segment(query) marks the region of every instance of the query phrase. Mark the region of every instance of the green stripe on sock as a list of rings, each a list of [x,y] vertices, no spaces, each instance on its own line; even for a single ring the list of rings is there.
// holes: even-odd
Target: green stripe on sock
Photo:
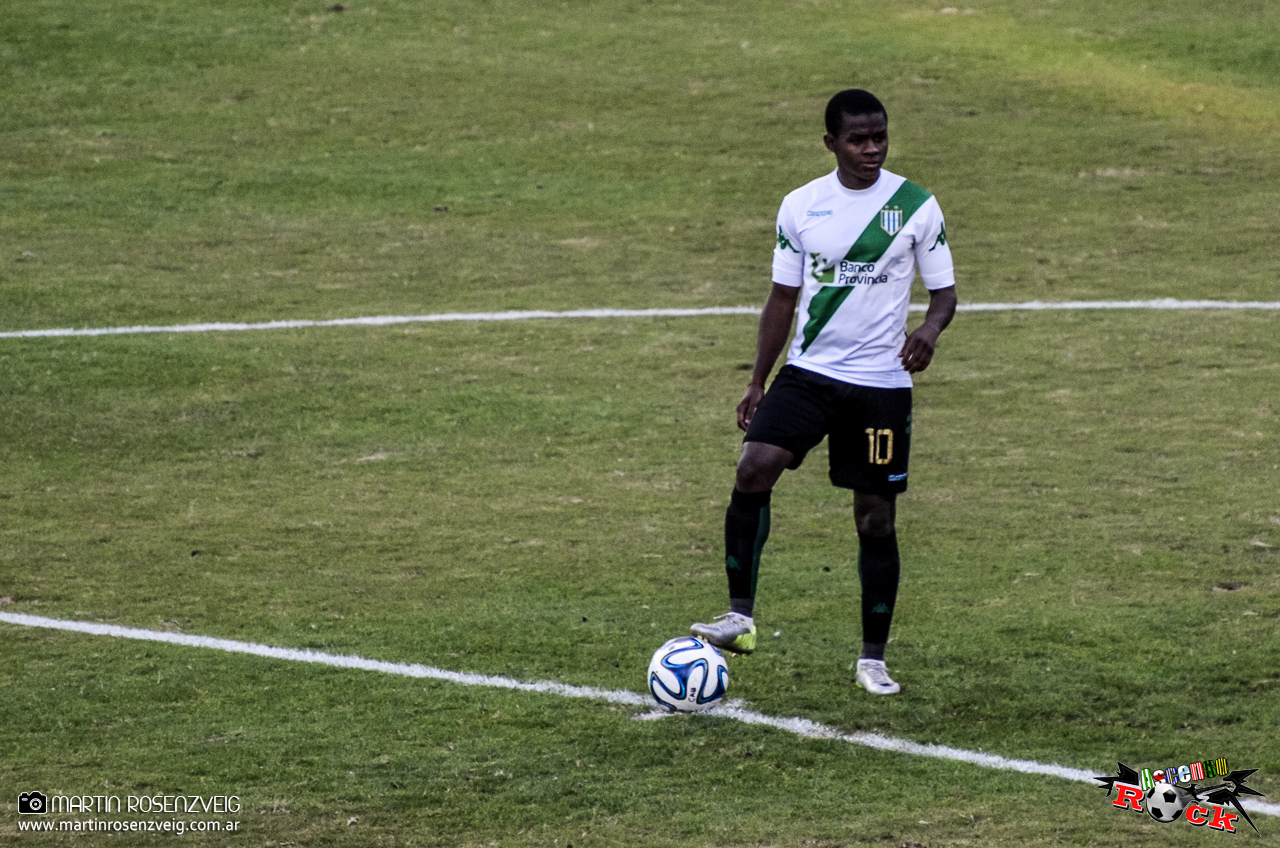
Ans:
[[[771,513],[770,506],[766,505],[760,508],[758,530],[753,549],[750,577],[750,586],[751,598],[755,599],[758,576],[763,548],[769,536]]]

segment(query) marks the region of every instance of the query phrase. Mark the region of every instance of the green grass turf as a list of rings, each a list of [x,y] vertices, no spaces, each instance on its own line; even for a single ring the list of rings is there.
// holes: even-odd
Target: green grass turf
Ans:
[[[920,3],[369,4],[330,14],[319,4],[71,4],[28,2],[0,15],[0,329],[496,309],[737,305],[762,301],[774,213],[783,193],[831,167],[819,140],[821,105],[833,90],[857,83],[879,92],[891,110],[891,166],[936,191],[947,213],[963,299],[1275,298],[1277,75],[1274,5],[1001,3],[946,14]],[[724,607],[719,529],[738,442],[731,418],[755,339],[750,317],[0,341],[0,596],[8,610],[218,636],[521,677],[640,690],[646,657],[661,640]],[[899,514],[907,572],[890,650],[903,695],[875,700],[851,689],[857,590],[848,497],[826,485],[823,449],[780,486],[761,590],[762,651],[733,665],[733,694],[763,712],[1105,771],[1116,759],[1152,767],[1225,755],[1276,796],[1280,601],[1276,340],[1266,313],[961,315],[919,388],[913,483]],[[0,840],[14,838],[18,791],[240,793],[243,844],[559,845],[1192,844],[1205,835],[1112,811],[1090,787],[885,754],[709,719],[632,722],[621,708],[0,626]],[[181,844],[226,844],[232,837],[185,835]]]
[[[0,112],[1,324],[6,328],[511,308],[737,304],[758,302],[780,196],[831,167],[820,141],[822,104],[832,91],[855,83],[873,88],[889,103],[893,140],[889,164],[936,192],[949,216],[964,298],[977,301],[1151,296],[1271,298],[1280,266],[1271,242],[1277,215],[1270,187],[1280,180],[1272,139],[1280,132],[1272,3],[1217,13],[1200,3],[1007,3],[944,16],[930,3],[836,3],[379,3],[326,14],[321,3],[83,4],[35,0],[12,9],[0,24],[6,85]]]
[[[645,659],[661,640],[724,605],[718,530],[737,439],[729,416],[754,322],[740,318],[589,322],[13,342],[1,361],[23,388],[4,414],[4,584],[17,610],[611,688],[641,689]],[[1270,318],[1233,313],[964,315],[919,390],[915,472],[899,518],[907,571],[891,648],[905,693],[878,700],[852,689],[857,590],[849,500],[826,484],[822,450],[779,487],[761,592],[762,650],[732,664],[733,694],[764,712],[1104,771],[1116,759],[1153,766],[1219,756],[1260,769],[1262,790],[1275,789],[1276,680],[1280,675],[1277,477],[1275,363],[1237,362],[1220,341],[1229,329],[1242,350],[1266,343]],[[3,707],[33,728],[7,741],[3,783],[192,785],[220,786],[249,798],[251,838],[272,840],[303,827],[317,843],[342,840],[350,815],[413,844],[568,841],[598,823],[601,843],[748,844],[918,834],[922,844],[968,838],[994,845],[1079,831],[1095,844],[1128,844],[1142,835],[1087,788],[900,758],[702,719],[634,725],[616,708],[326,670],[8,628]],[[819,769],[791,788],[724,781],[761,742],[774,754],[769,767]],[[951,789],[917,809],[847,788],[850,768],[877,786],[934,781]],[[587,750],[599,777],[563,797],[551,780],[574,751]],[[1055,791],[1086,807],[1087,817],[1025,819],[1019,808]],[[700,799],[662,826],[645,817],[693,793]],[[1155,319],[1177,347],[1131,341]],[[132,372],[143,359],[165,364],[140,386]],[[483,788],[499,769],[524,781]],[[680,758],[688,746],[712,746],[706,757]],[[975,803],[989,830],[970,833]],[[545,791],[556,804],[528,806]],[[829,807],[808,796],[834,792]],[[290,814],[264,814],[278,800]]]

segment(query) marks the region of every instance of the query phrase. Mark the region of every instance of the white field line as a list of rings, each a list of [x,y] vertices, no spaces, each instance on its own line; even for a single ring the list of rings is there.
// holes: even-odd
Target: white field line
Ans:
[[[0,331],[0,339],[178,333],[238,332],[243,331],[363,326],[385,326],[420,323],[520,321],[524,320],[553,319],[716,316],[721,315],[759,315],[761,308],[754,306],[732,307],[625,309],[589,309],[565,311],[548,311],[542,310],[359,317],[327,320],[281,320],[253,323],[220,322],[157,326],[149,325],[96,328],[70,328]],[[1092,310],[1204,310],[1213,309],[1246,310],[1280,310],[1280,302],[1245,301],[1181,300],[1166,298],[1141,301],[1088,301],[960,304],[957,309],[961,312]],[[922,304],[912,304],[909,311],[922,313],[927,307]]]
[[[89,622],[56,619],[25,614],[0,612],[0,621],[18,625],[222,650],[274,659],[314,663],[333,667],[371,671],[414,678],[434,679],[469,686],[482,686],[604,701],[638,707],[654,705],[648,696],[626,690],[609,690],[544,681],[525,682],[506,677],[445,670],[424,665],[387,662],[348,655],[339,655],[188,634],[156,631]],[[967,763],[991,769],[1052,776],[1098,786],[1094,772],[933,744],[923,744],[873,733],[844,733],[837,729],[802,718],[778,718],[731,706],[720,706],[704,713],[750,724],[773,727],[805,738],[837,740],[874,749]],[[1280,817],[1280,805],[1249,800],[1248,811]]]
[[[156,333],[194,333],[363,326],[385,326],[419,323],[515,321],[543,319],[612,318],[635,317],[684,317],[724,315],[760,314],[760,307],[719,307],[695,309],[661,308],[632,310],[620,309],[589,309],[566,311],[535,310],[473,313],[448,313],[396,316],[377,316],[324,320],[280,320],[257,323],[207,323],[160,326],[143,325],[126,327],[71,329],[50,329],[0,332],[0,338],[121,335]]]

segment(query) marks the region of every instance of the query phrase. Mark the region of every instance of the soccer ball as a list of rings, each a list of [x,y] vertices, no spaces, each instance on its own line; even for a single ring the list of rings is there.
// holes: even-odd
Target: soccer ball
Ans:
[[[648,669],[649,690],[659,705],[671,711],[689,712],[710,708],[724,696],[729,682],[727,663],[718,649],[701,639],[689,635],[672,639],[663,644],[654,654]]]
[[[1183,793],[1174,786],[1165,782],[1156,782],[1147,792],[1145,797],[1147,813],[1157,822],[1166,823],[1175,821],[1180,817],[1186,805],[1186,799]]]

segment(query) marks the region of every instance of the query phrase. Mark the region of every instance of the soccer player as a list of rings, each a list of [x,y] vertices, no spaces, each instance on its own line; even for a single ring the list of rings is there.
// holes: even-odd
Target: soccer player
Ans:
[[[855,680],[873,694],[891,695],[901,690],[885,669],[884,656],[898,588],[900,565],[895,526],[896,495],[906,490],[911,429],[911,376],[929,366],[940,334],[950,322],[957,306],[953,269],[942,212],[930,192],[883,168],[888,147],[888,115],[877,97],[857,88],[837,93],[826,106],[824,143],[836,158],[836,169],[785,196],[778,215],[771,290],[761,317],[752,378],[737,409],[738,426],[746,432],[725,525],[730,610],[709,624],[693,624],[690,632],[725,650],[749,654],[755,647],[754,603],[761,553],[769,533],[771,491],[785,469],[798,469],[808,451],[828,436],[831,483],[853,491],[854,518],[859,539],[858,569],[861,581],[862,647]],[[909,300],[917,269],[930,296],[925,320],[906,334]],[[798,318],[787,361],[765,393],[764,385],[786,343],[798,305]]]

